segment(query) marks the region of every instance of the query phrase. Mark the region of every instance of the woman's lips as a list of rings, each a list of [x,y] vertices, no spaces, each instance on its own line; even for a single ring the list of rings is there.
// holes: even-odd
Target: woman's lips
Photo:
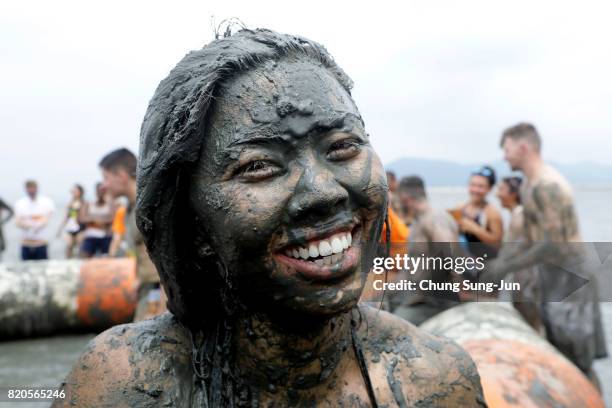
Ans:
[[[278,260],[291,268],[301,275],[309,280],[320,281],[335,279],[344,276],[350,272],[354,271],[359,261],[359,246],[353,246],[345,250],[341,255],[341,259],[330,265],[325,265],[319,264],[314,261],[293,258],[279,253],[275,255]]]
[[[356,228],[352,231],[339,232],[324,239],[311,241],[304,245],[288,248],[276,253],[275,256],[279,261],[309,280],[316,281],[335,279],[343,276],[354,270],[359,261],[359,254],[360,248],[357,244],[358,236],[358,229]]]

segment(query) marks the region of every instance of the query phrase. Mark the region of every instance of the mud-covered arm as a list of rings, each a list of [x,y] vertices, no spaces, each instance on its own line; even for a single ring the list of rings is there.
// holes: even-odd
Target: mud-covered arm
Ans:
[[[504,251],[503,257],[492,262],[488,265],[484,275],[488,281],[497,281],[509,273],[529,267],[546,261],[553,262],[559,258],[563,249],[562,243],[566,240],[566,229],[568,225],[575,225],[575,219],[570,219],[575,216],[573,211],[566,211],[566,205],[560,186],[555,183],[547,183],[536,186],[533,191],[533,197],[537,207],[537,225],[542,231],[542,239],[536,242],[521,243],[516,251]]]

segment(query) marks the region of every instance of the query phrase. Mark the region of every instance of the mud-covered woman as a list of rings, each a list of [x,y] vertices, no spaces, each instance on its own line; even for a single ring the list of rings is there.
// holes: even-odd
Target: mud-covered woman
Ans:
[[[387,192],[384,169],[369,142],[362,118],[350,94],[351,81],[322,46],[306,39],[265,30],[244,30],[187,54],[159,85],[147,111],[142,128],[138,181],[137,221],[167,293],[169,312],[152,320],[111,328],[92,341],[63,384],[67,397],[55,406],[200,407],[349,407],[375,406],[467,407],[484,406],[478,373],[468,355],[454,343],[425,333],[397,317],[357,304],[386,218]]]

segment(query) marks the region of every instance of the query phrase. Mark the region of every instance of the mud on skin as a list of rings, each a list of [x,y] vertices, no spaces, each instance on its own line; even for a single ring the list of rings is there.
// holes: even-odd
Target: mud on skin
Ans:
[[[168,313],[155,319],[134,324],[115,327],[92,341],[64,385],[68,395],[63,405],[58,402],[53,406],[78,406],[157,407],[161,406],[194,407],[201,396],[199,387],[193,381],[191,362],[191,346],[188,331]],[[361,306],[360,313],[363,320],[358,333],[364,350],[378,405],[392,407],[478,407],[485,406],[476,369],[470,358],[461,348],[451,341],[423,333],[414,326],[387,313]],[[303,365],[319,359],[322,364],[312,369],[316,379],[312,383],[295,377],[291,382],[282,361],[276,360],[266,363],[265,369],[256,373],[268,372],[267,380],[253,378],[253,383],[261,387],[255,400],[263,407],[302,406],[336,407],[341,406],[371,406],[368,397],[350,385],[355,373],[359,376],[359,369],[348,361],[346,368],[340,365],[326,378],[321,381],[323,363],[331,360],[323,353],[319,356],[301,355]],[[257,352],[258,358],[276,348],[266,343],[287,341],[275,336],[270,340],[257,337],[257,346],[268,347]],[[340,343],[340,347],[350,351],[350,345]],[[341,376],[337,374],[344,368],[349,372]]]
[[[137,219],[168,294],[170,313],[136,324],[116,327],[95,338],[65,381],[67,400],[54,406],[201,407],[238,406],[260,407],[483,406],[482,391],[474,364],[457,345],[426,334],[402,320],[357,304],[379,238],[386,211],[386,184],[382,165],[371,147],[360,115],[350,95],[350,81],[320,45],[297,37],[261,30],[243,31],[188,55],[159,87],[149,107],[142,130]]]

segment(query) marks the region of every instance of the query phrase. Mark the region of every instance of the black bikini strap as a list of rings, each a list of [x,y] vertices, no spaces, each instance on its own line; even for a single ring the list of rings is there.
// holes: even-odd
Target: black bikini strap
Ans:
[[[357,336],[355,328],[351,323],[351,334],[352,344],[362,376],[366,386],[371,405],[374,408],[378,408],[378,406],[368,371],[367,366],[362,350],[361,345]]]

